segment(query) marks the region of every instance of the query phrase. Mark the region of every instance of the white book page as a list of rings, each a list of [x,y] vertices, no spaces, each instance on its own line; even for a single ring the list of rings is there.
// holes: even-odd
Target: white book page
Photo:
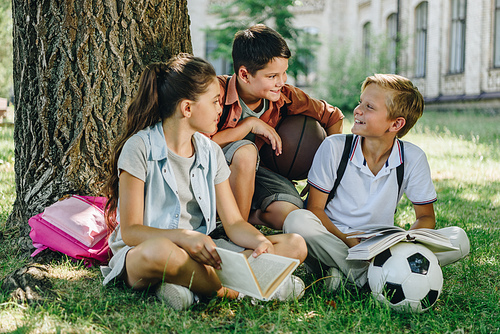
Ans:
[[[381,227],[376,227],[370,231],[366,231],[360,234],[349,236],[346,238],[351,238],[368,239],[376,236],[393,234],[394,233],[404,232],[406,231],[402,228],[398,226],[379,226]]]
[[[434,252],[448,251],[458,249],[452,245],[448,238],[435,230],[425,228],[405,231],[407,230],[396,227],[396,229],[380,229],[376,231],[363,234],[362,237],[367,238],[357,245],[349,249],[349,253],[347,259],[356,260],[366,260],[370,259],[386,249],[399,242],[414,242],[421,243]]]
[[[365,240],[349,249],[347,259],[352,260],[367,260],[380,253],[386,249],[390,247],[403,240],[405,235],[400,232],[395,233],[391,233],[388,235],[378,235]]]
[[[458,248],[453,246],[450,241],[449,238],[441,234],[435,230],[427,229],[417,229],[411,231],[410,236],[415,237],[415,241],[423,244],[427,246],[431,251],[436,252],[452,250],[457,250]]]
[[[221,266],[221,270],[215,270],[223,286],[243,293],[247,295],[261,299],[262,297],[262,292],[259,286],[244,254],[235,252],[220,248],[216,248],[217,251],[222,261]]]
[[[293,259],[264,253],[259,256],[255,258],[251,256],[248,259],[250,265],[256,278],[258,283],[260,286],[264,296],[268,294],[268,290],[276,281],[280,276],[285,271],[298,261]],[[281,277],[282,280],[285,277]]]

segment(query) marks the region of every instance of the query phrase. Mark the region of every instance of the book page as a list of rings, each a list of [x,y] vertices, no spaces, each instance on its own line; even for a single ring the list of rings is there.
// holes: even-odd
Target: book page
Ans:
[[[264,253],[254,259],[251,255],[248,259],[249,263],[256,278],[260,286],[264,296],[269,295],[269,289],[282,282],[279,279],[283,280],[285,275],[293,269],[295,268],[296,260],[289,258]]]
[[[398,226],[381,226],[373,229],[369,231],[364,232],[360,234],[349,236],[346,238],[351,238],[368,239],[376,236],[392,234],[393,233],[405,232],[406,231],[402,228]]]
[[[368,260],[401,241],[404,240],[406,233],[404,232],[391,232],[387,235],[383,234],[374,236],[359,243],[348,250],[348,255],[346,259],[351,260]]]
[[[272,254],[262,254],[255,259],[251,256],[247,259],[245,255],[241,253],[237,253],[226,249],[216,248],[219,255],[222,261],[220,270],[215,270],[223,286],[262,300],[267,300],[282,283],[285,278],[288,277],[299,264],[299,260]]]
[[[215,270],[223,286],[256,298],[262,299],[262,292],[258,284],[251,268],[244,254],[231,251],[217,247],[216,249],[222,261],[221,266],[221,270]]]
[[[399,242],[412,242],[421,243],[434,252],[448,251],[458,249],[453,246],[447,237],[432,229],[423,228],[407,231],[398,227],[394,229],[376,229],[378,230],[360,235],[367,238],[357,245],[349,249],[347,259],[350,260],[368,260]],[[352,236],[356,237],[360,236]]]
[[[458,248],[453,246],[450,241],[449,238],[432,229],[421,229],[417,229],[409,231],[408,236],[415,238],[415,241],[423,244],[431,250],[431,251],[436,252],[446,251],[453,250],[457,250]]]

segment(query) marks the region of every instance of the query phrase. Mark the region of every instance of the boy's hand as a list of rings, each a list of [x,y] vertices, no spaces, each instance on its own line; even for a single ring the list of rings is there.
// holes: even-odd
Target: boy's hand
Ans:
[[[251,129],[250,132],[263,138],[267,144],[271,145],[272,149],[274,150],[276,155],[282,154],[282,143],[281,138],[278,134],[275,129],[263,121],[258,118],[254,117],[248,117],[243,121],[250,122]]]
[[[344,241],[346,245],[350,248],[355,246],[361,242],[361,239],[357,238],[348,238],[346,237],[352,236],[359,235],[357,234],[361,234],[364,232],[357,231],[355,232],[353,232],[346,234],[345,235]]]
[[[220,269],[221,260],[216,250],[216,246],[212,239],[208,236],[204,234],[195,231],[185,230],[185,235],[183,239],[177,244],[182,248],[196,261],[203,264],[212,266],[216,269]]]

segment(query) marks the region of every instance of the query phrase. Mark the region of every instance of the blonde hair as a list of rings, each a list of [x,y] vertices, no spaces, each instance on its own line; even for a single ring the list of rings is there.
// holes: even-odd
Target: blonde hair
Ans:
[[[366,78],[361,87],[361,93],[365,90],[368,85],[375,84],[389,91],[386,100],[386,106],[389,119],[395,119],[402,116],[406,122],[404,126],[397,132],[397,137],[400,138],[407,134],[410,129],[414,126],[417,121],[423,114],[424,102],[423,98],[417,87],[408,79],[402,76],[393,74],[375,74]]]

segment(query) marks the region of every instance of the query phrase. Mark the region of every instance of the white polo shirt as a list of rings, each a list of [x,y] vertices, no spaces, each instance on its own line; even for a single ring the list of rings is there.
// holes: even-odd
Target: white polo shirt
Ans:
[[[435,202],[437,198],[434,186],[432,182],[430,170],[425,153],[417,146],[408,142],[404,142],[404,158],[399,143],[396,139],[391,153],[383,168],[375,176],[368,167],[361,148],[361,137],[355,136],[353,140],[353,146],[344,175],[337,189],[334,197],[326,207],[325,212],[334,224],[344,233],[367,230],[375,226],[386,225],[394,225],[394,212],[403,192],[414,205],[421,205]],[[308,184],[325,193],[330,193],[335,181],[337,168],[340,162],[345,142],[346,135],[333,135],[326,138],[316,152],[308,177]],[[398,194],[398,187],[396,169],[404,160],[404,176],[400,194]]]

